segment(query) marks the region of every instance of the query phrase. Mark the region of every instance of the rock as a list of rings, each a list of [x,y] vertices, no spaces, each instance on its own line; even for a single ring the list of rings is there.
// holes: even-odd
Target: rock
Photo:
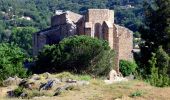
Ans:
[[[129,81],[125,78],[124,78],[120,72],[118,74],[115,70],[111,70],[109,74],[109,80],[105,80],[103,81],[107,84],[111,84],[116,82],[127,81]]]
[[[54,84],[55,81],[51,80],[52,81],[48,81],[44,87],[44,90],[48,90],[51,89]]]
[[[33,81],[29,80],[24,80],[20,82],[19,86],[22,87],[26,88],[31,90],[35,88],[35,81],[31,80]]]
[[[35,74],[31,77],[31,79],[36,80],[40,80],[41,78],[39,75]]]
[[[66,90],[68,90],[68,88],[74,86],[72,83],[70,84],[70,83],[63,86],[57,88],[55,93],[54,96],[58,96],[59,95]]]
[[[7,94],[9,97],[14,97],[15,95],[14,96],[14,91],[8,91]]]
[[[76,83],[78,81],[71,79],[67,79],[66,82],[69,83]]]
[[[60,84],[60,80],[56,79],[54,80],[49,80],[47,83],[43,84],[40,85],[39,90],[49,90],[53,88],[54,86],[55,88],[55,84],[56,86],[59,82]]]
[[[135,78],[135,76],[131,74],[132,75],[130,75],[126,77],[125,78],[129,80],[134,80]]]
[[[122,77],[115,77],[117,78],[113,81],[115,82],[128,81],[126,78]]]
[[[126,78],[121,77],[117,77],[113,80],[104,80],[104,81],[106,84],[110,84],[119,82],[128,81]]]
[[[23,93],[19,96],[22,98],[24,98],[28,96],[28,94],[27,93]]]
[[[109,80],[114,80],[117,76],[117,72],[115,70],[111,70],[109,74]]]
[[[87,81],[77,81],[77,85],[80,86],[88,85],[91,84]]]
[[[51,75],[51,74],[47,72],[43,74],[43,76],[45,79],[49,79]]]
[[[3,80],[3,84],[4,86],[17,85],[22,81],[22,79],[17,77],[16,75],[14,78],[10,77],[4,81]]]
[[[57,78],[53,78],[55,79],[51,79],[53,80],[55,84],[57,84],[61,83],[61,80]]]
[[[26,87],[27,80],[26,82],[26,80],[22,80],[19,85],[21,87]]]

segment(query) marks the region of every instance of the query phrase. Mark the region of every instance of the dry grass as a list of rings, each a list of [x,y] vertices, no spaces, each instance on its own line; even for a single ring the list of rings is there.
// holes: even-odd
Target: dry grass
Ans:
[[[170,100],[170,88],[159,88],[153,87],[146,83],[139,81],[134,81],[118,83],[113,84],[109,85],[105,85],[102,80],[91,80],[89,86],[85,86],[80,88],[80,89],[68,91],[58,96],[54,97],[37,97],[32,99],[35,100]],[[0,100],[20,100],[18,99],[4,99],[5,92],[9,89],[4,88],[0,88]]]

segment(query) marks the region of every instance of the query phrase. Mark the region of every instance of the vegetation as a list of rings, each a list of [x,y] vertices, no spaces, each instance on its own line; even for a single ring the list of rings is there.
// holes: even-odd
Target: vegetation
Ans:
[[[106,8],[110,9],[115,10],[115,22],[118,24],[125,26],[129,28],[135,32],[137,32],[140,25],[144,23],[142,21],[143,19],[143,9],[142,4],[143,0],[82,0],[52,0],[48,1],[36,0],[0,0],[0,35],[6,35],[8,34],[4,31],[11,30],[15,27],[33,27],[41,30],[46,28],[50,26],[50,20],[51,16],[55,13],[56,10],[69,10],[82,14],[87,11],[88,8]]]
[[[134,73],[135,72],[137,68],[137,64],[133,61],[120,60],[120,71],[123,75],[124,76],[129,76],[129,75]]]
[[[169,66],[165,66],[169,63],[169,58],[166,58],[167,57],[169,56],[164,52],[162,48],[160,48],[157,52],[156,54],[151,54],[153,55],[151,59],[150,61],[149,59],[149,61],[151,68],[151,74],[149,80],[148,80],[151,84],[152,85],[159,87],[163,87],[168,86],[170,85],[170,79],[167,72],[168,72],[168,68],[167,67]],[[159,64],[166,64],[160,67]],[[161,59],[161,60],[158,59],[162,58]],[[165,57],[166,59],[164,59]],[[158,57],[160,58],[157,58]]]
[[[76,73],[84,73],[94,75],[94,76],[107,75],[112,67],[113,67],[113,60],[114,54],[112,50],[110,48],[108,44],[108,42],[87,36],[73,36],[71,37],[65,38],[65,39],[61,41],[58,45],[46,46],[39,55],[36,63],[37,65],[35,69],[35,71],[42,72],[46,72],[46,71],[50,72],[67,71],[72,71]]]
[[[13,28],[11,34],[11,36],[9,42],[17,44],[18,46],[24,50],[27,55],[32,55],[32,41],[33,33],[37,32],[37,29],[32,27],[16,27],[18,28]]]
[[[146,11],[145,18],[145,24],[141,29],[142,36],[141,34],[141,36],[144,41],[141,45],[141,59],[140,59],[142,64],[144,65],[141,65],[146,67],[146,71],[148,70],[149,72],[148,62],[151,57],[153,52],[155,53],[159,47],[159,46],[163,46],[162,47],[167,54],[170,54],[169,50],[169,46],[168,48],[170,42],[169,41],[170,38],[169,33],[170,32],[169,29],[170,29],[169,24],[170,24],[168,20],[169,20],[169,12],[170,6],[169,8],[170,1],[166,0],[161,1],[157,0],[154,0],[154,3],[146,3],[144,7],[145,7]]]
[[[161,87],[168,86],[170,85],[169,82],[169,74],[168,72],[170,68],[169,57],[170,54],[169,49],[170,37],[169,33],[170,28],[169,26],[170,22],[167,20],[169,20],[170,6],[170,1],[168,0],[163,0],[161,1],[157,0],[153,0],[152,3],[148,2],[145,2],[144,9],[145,7],[145,23],[141,28],[140,30],[142,39],[143,40],[140,46],[141,50],[141,54],[139,55],[140,59],[138,59],[140,62],[140,70],[145,79],[150,78],[149,80],[152,85]]]
[[[23,93],[24,89],[23,87],[19,87],[14,90],[14,94],[17,98],[18,97]]]
[[[136,90],[138,91],[133,92],[130,96],[131,97],[139,97],[143,95],[142,91]]]
[[[19,49],[16,45],[4,43],[2,44],[0,44],[0,81],[1,81],[11,76],[12,78],[12,76],[25,77],[27,76],[27,72],[26,69],[23,68],[23,62],[25,58],[25,54],[22,52],[20,48]]]
[[[84,75],[86,74],[81,75],[81,74],[78,75],[72,74],[69,72],[64,72],[54,75],[54,77],[61,79],[61,80],[65,78],[73,79],[80,80],[90,81],[92,78],[90,75]]]

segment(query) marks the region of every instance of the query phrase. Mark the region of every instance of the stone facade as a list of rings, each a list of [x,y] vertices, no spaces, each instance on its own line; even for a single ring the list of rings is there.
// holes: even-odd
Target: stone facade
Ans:
[[[51,18],[51,27],[47,29],[41,31],[34,34],[33,39],[33,55],[37,55],[39,51],[43,48],[44,45],[49,44],[56,44],[64,38],[69,36],[76,35],[88,35],[92,37],[98,37],[99,39],[103,39],[108,41],[111,48],[115,50],[116,54],[115,61],[115,70],[119,72],[119,60],[123,59],[124,60],[133,60],[133,56],[132,52],[133,48],[133,32],[126,28],[115,24],[114,21],[114,12],[113,10],[105,9],[89,9],[87,13],[84,15],[77,14],[73,12],[69,11],[64,12],[60,10],[56,10],[56,15]]]

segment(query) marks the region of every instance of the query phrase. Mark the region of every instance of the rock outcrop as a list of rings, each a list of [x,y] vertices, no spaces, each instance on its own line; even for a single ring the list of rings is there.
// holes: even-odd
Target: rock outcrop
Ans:
[[[45,73],[40,75],[36,74],[35,74],[30,77],[26,79],[20,79],[20,81],[14,81],[17,79],[18,80],[19,78],[9,78],[4,82],[9,82],[8,86],[13,85],[19,87],[13,90],[8,91],[7,93],[9,97],[18,97],[25,98],[37,96],[49,96],[49,93],[52,96],[56,96],[61,94],[62,92],[70,90],[77,88],[82,88],[80,87],[86,86],[90,84],[88,81],[77,80],[66,76],[61,78],[54,75],[47,73]],[[17,82],[17,84],[15,83]]]

